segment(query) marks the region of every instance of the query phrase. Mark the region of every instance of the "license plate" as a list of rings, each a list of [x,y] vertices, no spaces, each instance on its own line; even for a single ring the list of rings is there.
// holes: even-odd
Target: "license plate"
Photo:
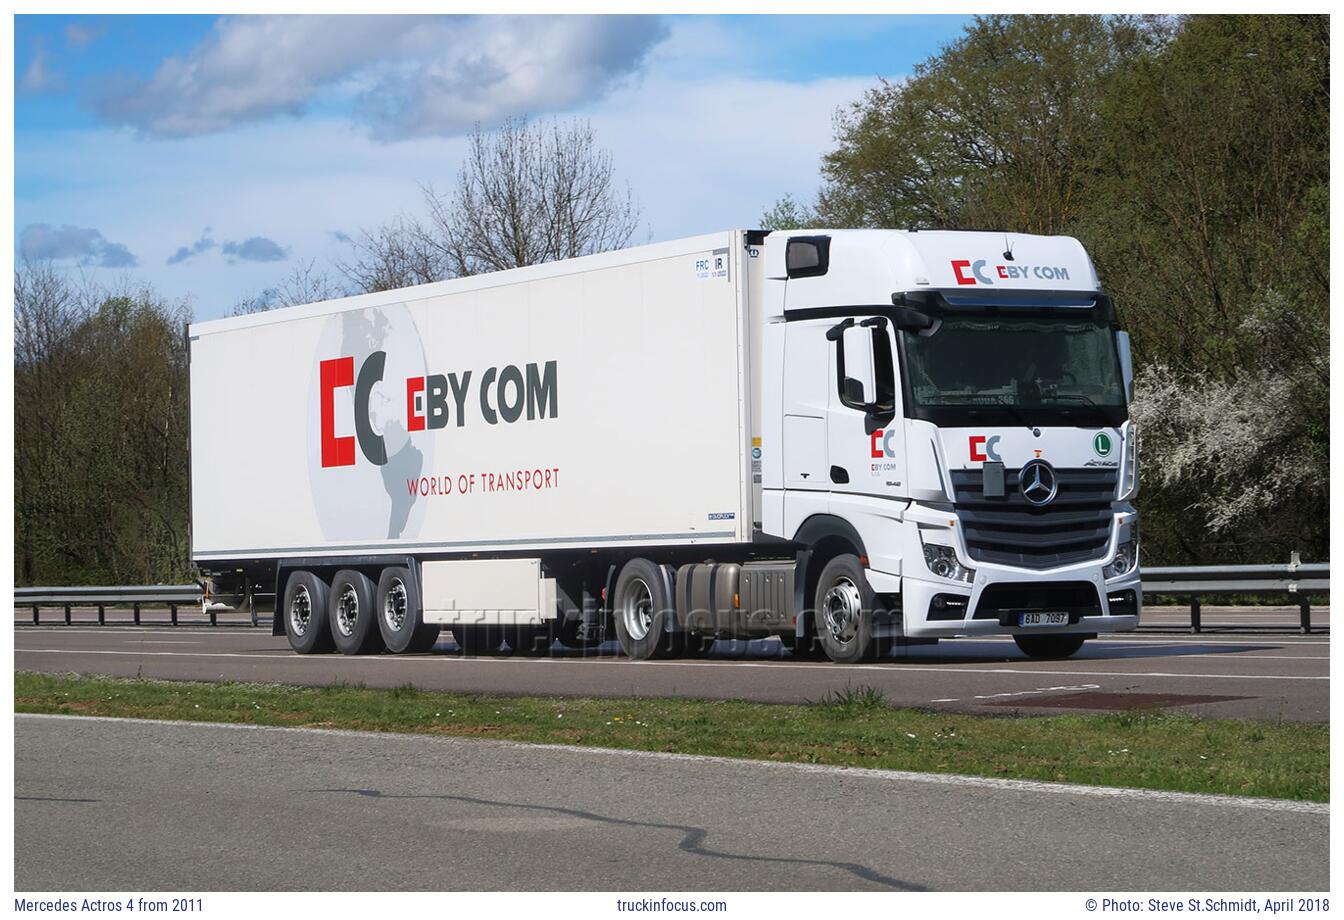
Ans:
[[[1063,612],[1029,612],[1019,614],[1019,627],[1038,627],[1068,625],[1069,619],[1068,614]]]

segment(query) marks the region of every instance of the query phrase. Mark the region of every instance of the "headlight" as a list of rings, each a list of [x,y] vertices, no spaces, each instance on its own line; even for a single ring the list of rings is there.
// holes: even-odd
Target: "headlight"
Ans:
[[[1119,500],[1126,501],[1133,499],[1137,494],[1139,482],[1138,454],[1139,450],[1138,427],[1131,423],[1126,441],[1119,496]]]
[[[963,582],[968,584],[973,582],[975,574],[974,570],[966,568],[960,564],[952,547],[944,545],[923,543],[923,551],[927,566],[933,575],[943,578]]]
[[[1112,562],[1104,568],[1103,576],[1107,580],[1129,574],[1138,564],[1138,548],[1139,544],[1136,524],[1130,538],[1119,547]]]

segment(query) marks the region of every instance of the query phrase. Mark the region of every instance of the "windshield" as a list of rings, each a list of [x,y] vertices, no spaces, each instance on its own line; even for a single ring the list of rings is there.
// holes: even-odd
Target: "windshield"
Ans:
[[[1088,318],[979,316],[946,316],[930,333],[902,333],[911,408],[915,417],[946,425],[985,423],[1074,424],[1120,425],[1127,411],[1113,329],[1108,323]]]

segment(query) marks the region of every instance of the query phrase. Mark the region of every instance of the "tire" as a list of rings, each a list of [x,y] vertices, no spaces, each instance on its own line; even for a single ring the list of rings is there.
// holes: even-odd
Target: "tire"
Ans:
[[[554,637],[548,625],[523,625],[506,628],[504,638],[515,655],[533,657],[545,656],[549,653]]]
[[[646,559],[638,558],[626,562],[616,581],[612,611],[618,640],[626,656],[638,660],[671,657],[678,653],[683,633],[669,634],[667,630],[668,618],[674,616],[672,599],[666,595],[662,573],[658,566]]]
[[[1087,637],[1064,634],[1054,635],[1014,635],[1014,640],[1020,650],[1032,659],[1060,659],[1070,657],[1081,649]]]
[[[375,653],[383,648],[382,638],[377,622],[376,587],[370,579],[358,570],[339,570],[333,579],[328,604],[331,637],[338,651],[347,655]]]
[[[376,605],[378,628],[386,648],[392,653],[425,652],[433,648],[441,631],[439,624],[425,624],[417,587],[409,569],[402,567],[390,567],[382,570],[376,591]]]
[[[503,636],[503,630],[497,626],[455,626],[451,628],[457,643],[465,656],[478,656],[494,654],[498,652]]]
[[[844,554],[834,558],[823,568],[817,584],[814,612],[817,638],[827,657],[838,663],[855,663],[872,657],[878,650],[873,635],[873,612],[876,606],[876,595],[866,581],[863,566],[854,554]]]
[[[283,602],[286,635],[292,650],[300,654],[329,652],[334,648],[327,615],[329,592],[327,584],[313,573],[301,570],[292,572],[287,579]]]

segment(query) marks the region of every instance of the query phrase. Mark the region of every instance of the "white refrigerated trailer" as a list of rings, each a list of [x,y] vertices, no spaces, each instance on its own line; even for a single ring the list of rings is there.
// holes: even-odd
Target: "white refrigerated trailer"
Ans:
[[[813,230],[725,232],[526,268],[191,325],[191,557],[217,591],[276,591],[275,627],[298,652],[424,651],[448,628],[468,653],[538,653],[558,641],[577,648],[614,635],[633,658],[702,652],[715,639],[778,636],[797,653],[858,661],[898,642],[1005,633],[1033,656],[1071,655],[1089,635],[1136,626],[1142,601],[1137,571],[1136,444],[1127,416],[1128,346],[1086,252],[1074,239],[998,233]]]

